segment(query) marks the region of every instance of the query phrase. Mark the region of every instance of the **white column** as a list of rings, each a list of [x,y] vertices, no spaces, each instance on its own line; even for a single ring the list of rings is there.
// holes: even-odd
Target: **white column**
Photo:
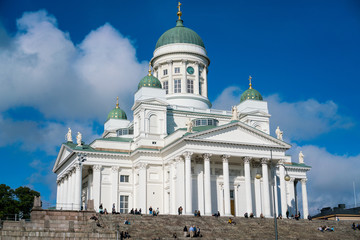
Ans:
[[[195,73],[194,89],[194,94],[200,95],[198,94],[200,94],[199,87],[200,83],[199,76],[200,72],[199,74],[199,62],[195,62],[195,70],[194,75]]]
[[[76,209],[75,207],[78,203],[77,204],[75,197],[76,199],[76,169],[75,167],[70,170],[69,181],[69,191],[70,193],[69,206],[71,210],[75,210]]]
[[[261,160],[262,166],[263,184],[263,189],[264,195],[263,193],[264,205],[264,215],[265,217],[269,217],[271,216],[270,207],[270,193],[269,182],[268,165],[267,166],[269,159],[263,159]]]
[[[211,216],[212,215],[212,211],[211,192],[211,181],[210,162],[210,158],[212,154],[208,154],[208,153],[203,155],[204,159],[204,182],[205,208],[205,215]]]
[[[218,197],[219,195],[218,200],[218,211],[220,212],[221,216],[224,216],[225,215],[224,208],[224,186],[223,184],[219,184],[218,186],[219,192]]]
[[[176,211],[180,206],[184,209],[185,209],[185,183],[184,164],[184,159],[183,161],[182,157],[179,156],[177,157],[176,158],[176,203],[177,201]],[[184,210],[183,211],[184,214]]]
[[[177,214],[176,201],[176,163],[174,160],[171,164],[170,175],[170,195],[170,200],[171,204],[170,209],[170,213],[175,215]]]
[[[279,162],[278,168],[279,166],[279,171],[280,177],[279,175],[280,181],[280,186],[281,204],[281,213],[283,218],[286,217],[286,212],[288,208],[287,201],[286,187],[285,176],[285,168],[283,164],[284,162],[285,161],[281,160]]]
[[[199,160],[196,160],[196,164],[195,166],[197,177],[197,189],[198,209],[202,215],[205,213],[204,194],[204,181],[203,164],[202,164],[203,162]]]
[[[94,209],[97,210],[98,210],[100,204],[101,198],[101,188],[100,190],[101,184],[101,170],[102,166],[100,165],[93,165],[93,191],[94,205]]]
[[[75,183],[73,187],[75,188],[75,192],[73,208],[75,210],[80,210],[81,208],[81,192],[82,186],[81,172],[81,168],[77,163],[75,166]]]
[[[203,72],[204,76],[204,84],[203,89],[204,91],[203,96],[206,97],[208,96],[208,92],[207,90],[208,86],[207,75],[207,66],[204,66]]]
[[[262,212],[262,203],[261,186],[261,180],[256,178],[254,179],[255,197],[255,202],[256,216],[259,218]]]
[[[186,69],[187,65],[187,61],[186,60],[182,60],[183,68],[183,77],[181,81],[181,93],[187,93],[187,73]]]
[[[277,184],[277,180],[276,175],[275,173],[276,169],[274,169],[273,183],[274,183],[272,187],[274,188],[274,192],[275,206],[275,210],[272,211],[276,211],[273,213],[277,216],[275,217],[279,217],[277,215],[279,214],[278,203],[278,199]]]
[[[174,80],[172,76],[173,67],[173,63],[170,59],[170,61],[167,61],[169,67],[168,70],[169,77],[168,80],[169,78],[168,83],[168,94],[170,94],[174,93]]]
[[[118,200],[119,198],[118,193],[119,175],[119,167],[117,166],[112,166],[111,170],[112,180],[112,193],[111,197],[112,201],[112,204],[116,204],[115,205],[116,212],[119,212],[119,205]]]
[[[238,195],[238,189],[239,185],[237,184],[235,184],[234,187],[234,194],[235,210],[235,216],[240,216],[239,210]]]
[[[191,163],[191,155],[194,153],[190,152],[186,152],[184,153],[185,161],[185,187],[186,191],[185,214],[187,215],[191,215],[192,213],[192,182]]]
[[[56,209],[59,210],[60,208],[60,204],[59,206],[61,193],[60,190],[61,192],[61,180],[59,180],[61,179],[57,180],[57,190],[56,205]]]
[[[139,186],[138,184],[139,190],[139,197],[138,195],[139,202],[139,206],[142,210],[143,213],[147,213],[147,164],[143,163],[139,164]]]
[[[303,212],[303,217],[305,220],[308,216],[309,215],[308,211],[308,207],[307,190],[306,185],[307,179],[301,179],[302,193]]]
[[[245,182],[246,202],[246,210],[249,216],[253,211],[252,202],[252,198],[251,181],[250,162],[251,158],[249,157],[245,157],[244,160],[244,164]]]
[[[64,209],[65,204],[64,206],[65,198],[65,179],[63,175],[61,179],[60,194],[60,199],[59,197],[60,205],[60,209],[64,210],[65,208]]]
[[[289,216],[297,214],[295,212],[295,195],[294,186],[295,178],[290,178],[290,181],[287,182],[289,192],[288,197],[289,212]]]
[[[70,207],[69,200],[69,173],[66,173],[66,175],[64,179],[64,207],[63,209],[69,210],[71,206]]]
[[[231,156],[227,155],[222,155],[223,167],[223,171],[224,189],[224,204],[225,216],[230,216],[231,214],[230,199],[230,195],[229,176],[229,171],[228,158]]]

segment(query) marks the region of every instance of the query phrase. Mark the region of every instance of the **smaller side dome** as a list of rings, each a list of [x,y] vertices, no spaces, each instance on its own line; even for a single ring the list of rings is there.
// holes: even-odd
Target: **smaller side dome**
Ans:
[[[110,111],[108,115],[107,120],[112,119],[122,119],[127,120],[127,117],[126,112],[119,108],[118,96],[117,99],[116,107]]]
[[[138,85],[138,89],[140,89],[141,87],[145,87],[160,88],[161,90],[162,86],[160,80],[155,77],[151,74],[151,70],[149,68],[149,74],[143,78],[141,80]]]
[[[248,99],[253,100],[257,100],[262,101],[263,99],[262,95],[256,90],[252,88],[252,84],[251,81],[252,77],[250,75],[249,77],[249,81],[250,81],[249,85],[249,89],[248,89],[243,93],[242,94],[240,98],[240,102],[242,102]]]

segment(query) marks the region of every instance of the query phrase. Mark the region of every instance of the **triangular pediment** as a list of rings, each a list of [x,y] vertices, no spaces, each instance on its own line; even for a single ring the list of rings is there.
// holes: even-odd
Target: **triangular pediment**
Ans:
[[[67,147],[63,144],[61,147],[60,151],[59,152],[55,163],[53,169],[53,171],[66,160],[73,151],[71,148]]]
[[[264,117],[263,116],[269,117],[272,116],[264,111],[259,110],[255,110],[253,111],[244,113],[240,113],[240,116],[252,115],[253,116],[260,116]]]
[[[160,105],[167,106],[168,104],[167,102],[161,99],[155,98],[147,98],[149,99],[140,100],[136,101],[133,106],[132,109],[133,110],[141,104],[147,104],[156,105]]]
[[[290,145],[271,136],[263,132],[245,124],[240,122],[233,123],[221,126],[208,130],[190,135],[186,138],[195,140],[195,139],[221,143],[228,143],[250,145],[268,146],[275,147],[290,148]]]

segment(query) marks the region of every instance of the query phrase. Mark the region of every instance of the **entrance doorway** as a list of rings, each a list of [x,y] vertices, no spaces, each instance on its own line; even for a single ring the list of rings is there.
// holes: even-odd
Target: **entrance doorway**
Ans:
[[[235,207],[234,194],[234,190],[230,190],[230,199],[231,209],[231,213],[234,217],[235,215]]]

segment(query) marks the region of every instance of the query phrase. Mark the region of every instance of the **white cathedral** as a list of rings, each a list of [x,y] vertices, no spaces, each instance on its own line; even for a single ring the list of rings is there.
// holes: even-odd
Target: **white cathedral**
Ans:
[[[142,79],[134,96],[133,113],[133,121],[128,120],[125,112],[118,105],[110,112],[105,123],[102,137],[88,144],[81,141],[81,133],[77,137],[77,143],[72,142],[71,129],[67,135],[67,142],[62,145],[54,166],[53,171],[57,176],[57,209],[72,210],[86,209],[88,200],[93,200],[95,209],[101,204],[110,212],[114,203],[117,212],[126,213],[133,208],[141,209],[144,214],[149,207],[159,208],[161,214],[176,214],[180,205],[184,209],[183,214],[191,214],[198,209],[202,215],[211,215],[218,211],[224,216],[241,216],[252,213],[258,217],[262,214],[266,217],[281,214],[285,216],[287,211],[295,215],[298,210],[297,183],[301,182],[303,218],[308,216],[308,206],[306,184],[307,178],[306,174],[311,168],[304,163],[301,152],[298,163],[292,162],[291,156],[285,154],[292,147],[282,140],[282,133],[278,127],[276,131],[277,138],[270,135],[268,106],[258,91],[252,88],[251,77],[249,88],[242,94],[238,104],[231,111],[212,109],[208,96],[208,68],[210,63],[204,43],[200,36],[191,29],[184,27],[179,4],[178,19],[175,27],[168,30],[158,40],[150,64],[149,74]]]

